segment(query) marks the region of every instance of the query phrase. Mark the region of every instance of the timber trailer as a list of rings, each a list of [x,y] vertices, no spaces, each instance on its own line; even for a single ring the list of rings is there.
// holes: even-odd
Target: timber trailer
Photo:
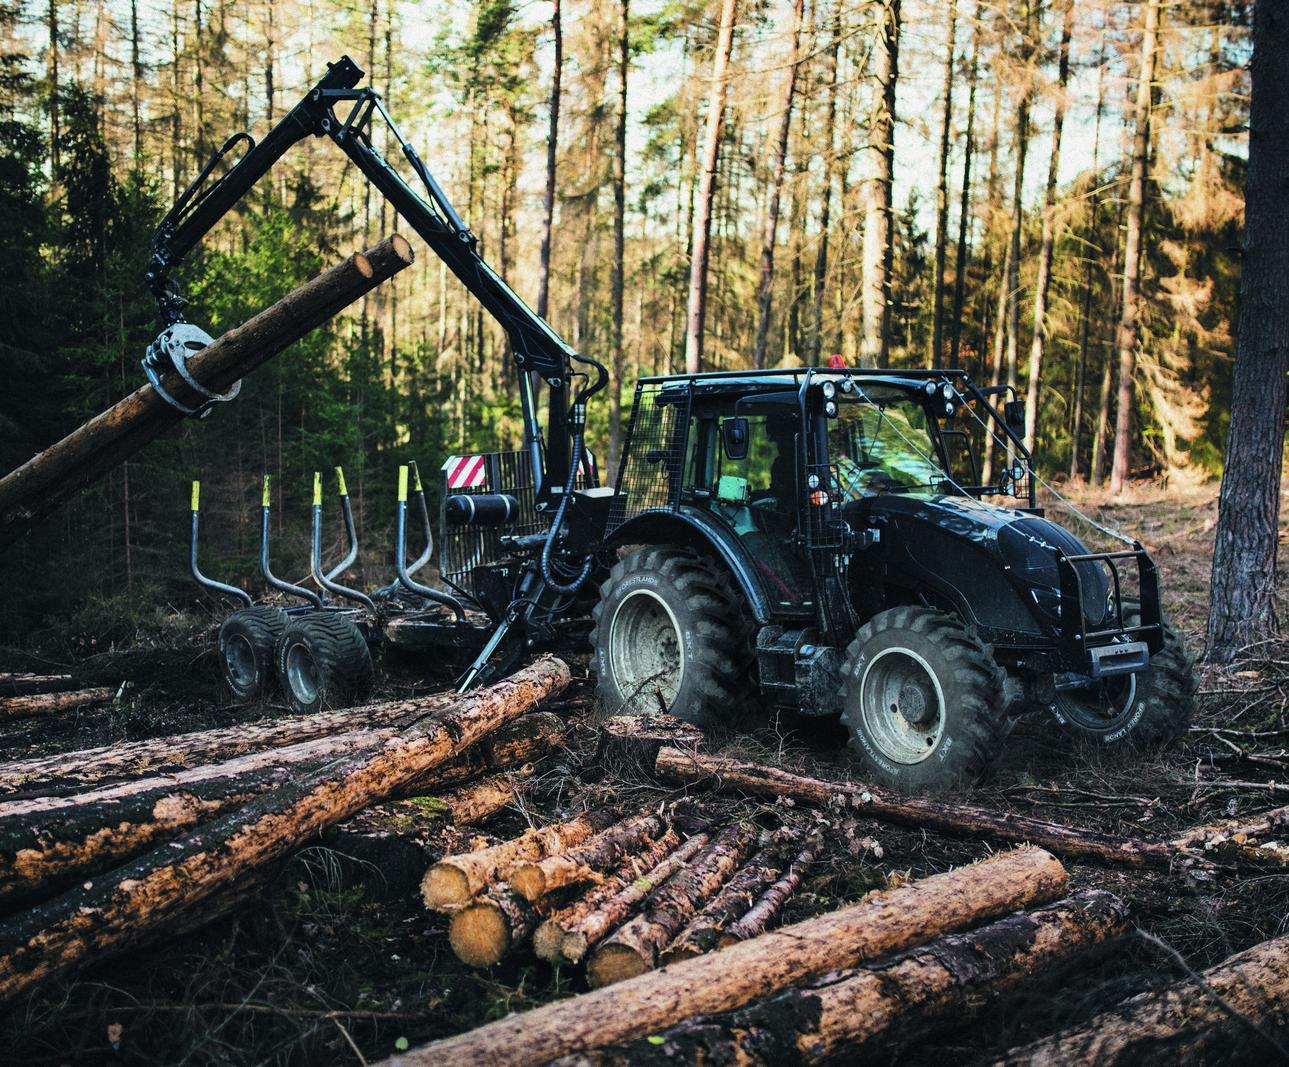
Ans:
[[[1096,553],[1038,509],[1032,460],[1021,436],[1025,408],[1006,387],[981,388],[962,370],[861,370],[834,366],[648,377],[638,381],[619,469],[604,486],[584,441],[587,403],[608,383],[602,364],[573,350],[487,266],[467,225],[346,56],[258,144],[240,133],[219,150],[159,226],[147,277],[167,327],[143,361],[153,382],[207,337],[183,318],[185,303],[170,277],[185,255],[292,145],[308,136],[330,137],[502,327],[515,360],[523,422],[521,450],[450,459],[440,477],[439,589],[406,580],[400,536],[397,582],[348,612],[326,603],[278,619],[253,654],[276,657],[279,678],[297,707],[346,698],[372,635],[410,635],[423,647],[470,655],[461,690],[502,678],[535,648],[589,646],[605,712],[665,710],[704,726],[733,720],[756,702],[804,716],[841,717],[855,752],[876,780],[905,788],[940,788],[981,777],[998,754],[1016,715],[1042,709],[1070,733],[1128,747],[1165,745],[1186,729],[1193,703],[1192,660],[1161,612],[1157,569],[1140,543]],[[386,123],[424,194],[419,194],[372,145],[374,119]],[[977,452],[987,439],[1002,458],[994,475],[983,473]],[[241,144],[246,151],[222,176],[210,181],[217,164]]]

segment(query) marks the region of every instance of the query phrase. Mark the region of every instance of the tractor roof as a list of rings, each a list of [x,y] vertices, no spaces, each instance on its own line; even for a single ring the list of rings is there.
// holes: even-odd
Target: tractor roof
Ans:
[[[950,368],[897,370],[858,368],[799,367],[760,370],[726,371],[645,377],[639,383],[666,391],[694,392],[706,395],[741,396],[798,389],[804,381],[819,382],[849,377],[861,384],[881,384],[920,392],[927,382],[967,378],[965,371]]]

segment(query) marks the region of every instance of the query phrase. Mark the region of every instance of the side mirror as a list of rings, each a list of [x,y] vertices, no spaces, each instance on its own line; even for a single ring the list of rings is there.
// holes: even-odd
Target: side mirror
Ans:
[[[722,420],[721,427],[721,434],[724,451],[727,458],[734,461],[740,461],[746,459],[749,446],[749,428],[748,419],[744,417],[733,417]]]
[[[1026,405],[1024,400],[1014,400],[1007,402],[1004,406],[1004,420],[1009,429],[1020,436],[1024,433],[1026,421]]]

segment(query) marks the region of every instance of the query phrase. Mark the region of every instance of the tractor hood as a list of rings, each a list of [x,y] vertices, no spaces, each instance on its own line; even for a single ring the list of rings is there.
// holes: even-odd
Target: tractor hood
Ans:
[[[979,606],[980,621],[1009,628],[1033,630],[1033,623],[1018,617],[1018,608],[1052,626],[1058,620],[1060,579],[1056,557],[1085,554],[1090,550],[1069,531],[1044,518],[1013,508],[996,506],[965,496],[919,497],[890,493],[867,498],[860,503],[862,520],[881,529],[891,565],[910,566],[945,589],[957,592],[961,600]],[[1101,625],[1107,615],[1109,580],[1101,565],[1090,563],[1077,564],[1082,587],[1083,617],[1089,626]],[[1005,589],[1015,593],[1020,602],[1005,593]]]

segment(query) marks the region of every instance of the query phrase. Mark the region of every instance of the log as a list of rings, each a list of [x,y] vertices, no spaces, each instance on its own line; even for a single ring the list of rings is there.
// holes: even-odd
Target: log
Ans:
[[[74,676],[65,674],[55,675],[41,675],[25,672],[0,672],[0,696],[4,697],[29,695],[43,693],[61,692],[74,689],[80,684]]]
[[[580,1051],[657,1033],[687,1017],[731,1010],[791,987],[810,977],[860,964],[1060,897],[1068,880],[1060,863],[1043,849],[1016,849],[965,867],[870,895],[859,903],[770,932],[722,951],[681,962],[583,995],[512,1015],[457,1036],[434,1042],[386,1061],[404,1067],[527,1067]]]
[[[0,720],[9,720],[56,714],[109,702],[116,696],[117,689],[113,687],[101,687],[69,692],[31,694],[0,699]]]
[[[0,547],[12,541],[24,530],[186,417],[147,383],[0,479]],[[192,377],[215,393],[223,391],[414,261],[409,243],[395,233],[364,253],[357,253],[309,281],[240,326],[225,333],[192,358],[186,366]],[[163,377],[162,385],[170,395],[189,406],[202,402],[173,370]]]
[[[46,979],[161,935],[176,917],[223,890],[233,890],[246,873],[282,857],[369,804],[386,799],[410,779],[444,763],[471,743],[569,685],[568,666],[547,655],[501,682],[459,698],[452,706],[414,723],[378,747],[336,760],[246,806],[0,925],[0,999],[10,999]]]
[[[561,887],[595,879],[602,872],[616,865],[630,852],[645,847],[665,833],[669,824],[661,814],[645,813],[624,820],[602,831],[583,845],[563,853],[519,864],[507,876],[508,883],[525,900],[532,902]]]
[[[773,884],[769,886],[744,915],[730,923],[718,938],[717,947],[724,947],[760,935],[797,890],[817,858],[817,846],[809,845],[802,849],[783,874]]]
[[[1259,864],[1285,866],[1289,864],[1289,807],[1281,807],[1255,815],[1195,828],[1173,840],[1172,845],[1179,850],[1193,850],[1218,859],[1249,865]]]
[[[601,732],[597,759],[613,771],[629,770],[651,772],[660,749],[665,746],[694,750],[702,749],[706,743],[704,735],[696,726],[670,714],[655,712],[645,712],[638,714],[611,716],[600,724]]]
[[[466,826],[481,822],[514,803],[523,795],[531,781],[533,769],[530,764],[510,772],[498,774],[459,787],[436,798],[443,804],[446,820],[456,826]]]
[[[1093,889],[1033,912],[1018,912],[970,932],[948,935],[885,961],[833,973],[732,1012],[689,1019],[650,1037],[557,1059],[559,1067],[629,1067],[668,1064],[737,1063],[746,1067],[765,1067],[822,1062],[855,1062],[885,1039],[903,1040],[935,1023],[974,1015],[996,995],[1121,935],[1127,928],[1126,907],[1111,894]]]
[[[543,901],[533,903],[526,900],[505,883],[498,883],[489,887],[483,894],[453,914],[449,926],[449,944],[458,959],[470,966],[481,968],[494,965],[530,938],[549,908]]]
[[[758,832],[753,826],[737,823],[722,830],[694,860],[690,867],[677,873],[660,886],[645,900],[642,912],[598,946],[587,961],[588,983],[595,989],[639,975],[655,967],[663,950],[686,924],[720,889],[740,866],[755,842]]]
[[[565,722],[557,715],[546,710],[526,714],[491,734],[460,759],[461,767],[452,764],[452,773],[458,781],[539,761],[565,742]],[[437,793],[449,779],[446,766],[412,782],[400,790],[401,795],[414,796],[421,792]]]
[[[743,866],[681,931],[660,956],[665,964],[701,955],[716,948],[726,926],[747,912],[760,895],[783,871],[784,864],[778,850],[762,849]]]
[[[1034,818],[964,804],[894,794],[852,781],[829,781],[752,763],[663,748],[656,762],[656,773],[662,778],[691,785],[775,798],[784,797],[821,806],[843,804],[877,820],[975,837],[1038,845],[1059,855],[1134,867],[1169,868],[1182,865],[1197,871],[1210,869],[1213,865],[1197,855],[1180,852],[1168,844],[1102,834]]]
[[[422,883],[422,897],[429,910],[451,912],[463,907],[495,881],[504,880],[519,863],[544,857],[578,845],[604,827],[603,817],[593,814],[584,814],[567,821],[527,830],[519,836],[482,850],[446,857],[429,868]]]
[[[678,858],[670,869],[654,877],[659,865],[667,861],[681,844],[675,828],[671,827],[643,851],[628,858],[614,871],[576,900],[554,912],[542,922],[533,935],[533,948],[538,957],[554,964],[575,962],[584,957],[587,946],[585,937],[576,937],[574,933],[588,916],[598,913],[619,894],[630,889],[644,879],[649,887],[659,884],[685,861],[685,856]],[[707,842],[706,834],[694,837],[689,844],[692,855]],[[570,948],[576,952],[575,957],[565,955],[566,937]]]
[[[1221,1063],[1285,1062],[1288,1055],[1284,1035],[1289,1029],[1289,934],[1252,947],[1199,974],[1200,984],[1191,977],[1153,993],[1140,994],[1078,1026],[1007,1052],[994,1067],[1026,1067],[1095,1064],[1099,1067]]]

